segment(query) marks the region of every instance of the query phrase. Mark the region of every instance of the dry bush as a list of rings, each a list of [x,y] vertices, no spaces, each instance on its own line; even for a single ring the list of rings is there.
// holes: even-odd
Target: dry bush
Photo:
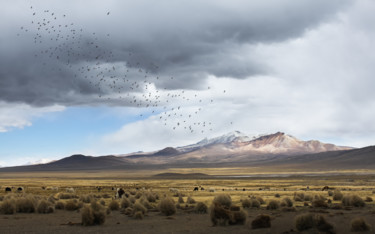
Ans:
[[[78,198],[78,196],[74,194],[68,193],[60,193],[59,195],[59,199],[73,199]]]
[[[190,196],[187,198],[187,203],[190,204],[195,204],[196,203],[194,199]]]
[[[83,202],[84,203],[90,203],[95,200],[94,196],[90,194],[88,195],[82,195],[79,200]]]
[[[38,205],[37,208],[37,212],[40,213],[46,214],[47,213],[53,213],[54,211],[54,209],[53,204],[48,201],[44,200],[41,200]]]
[[[280,198],[281,197],[279,193],[277,193],[274,195],[276,198]]]
[[[124,197],[121,199],[121,200],[120,204],[121,208],[127,208],[131,206],[132,204],[128,198]]]
[[[333,196],[334,192],[330,190],[328,192],[328,196]]]
[[[168,216],[176,213],[176,210],[175,203],[173,199],[169,197],[166,197],[162,199],[159,204],[159,208],[160,212]]]
[[[61,202],[63,201],[59,201],[55,203],[55,209],[60,209],[61,210],[65,209],[65,203]]]
[[[141,192],[137,192],[135,195],[135,198],[138,199],[143,195]]]
[[[8,215],[10,214],[14,214],[16,211],[16,201],[13,199],[8,199],[4,200],[3,198],[3,201],[0,206],[0,213]]]
[[[313,228],[315,228],[320,231],[325,232],[332,233],[333,231],[333,226],[329,223],[327,222],[323,216],[319,215],[315,215],[308,213],[310,214],[302,214],[296,217],[295,220],[295,224],[298,231],[302,231],[307,230]]]
[[[365,202],[372,202],[373,200],[371,197],[367,196],[365,200]]]
[[[208,209],[207,205],[206,204],[202,202],[198,202],[196,206],[195,207],[195,212],[200,214],[204,214],[207,213]]]
[[[116,200],[113,200],[109,203],[108,207],[111,211],[115,210],[119,210],[120,206],[118,202]]]
[[[229,208],[230,207],[232,203],[232,199],[231,199],[230,195],[226,194],[220,194],[216,196],[215,195],[215,199],[214,197],[213,203],[216,203],[227,208]]]
[[[294,193],[294,200],[296,201],[300,201],[298,202],[306,201],[304,200],[305,194],[304,193]]]
[[[327,201],[326,203],[325,199],[322,199],[322,197],[317,196],[313,199],[312,204],[312,206],[318,208],[327,208],[328,206]]]
[[[142,197],[141,197],[140,201],[147,209],[151,209],[154,208],[150,203],[146,197],[144,196]]]
[[[82,225],[86,226],[95,225],[100,225],[104,224],[106,217],[106,209],[101,205],[95,201],[94,201],[89,205],[91,206],[86,205],[82,210]]]
[[[144,218],[144,214],[140,211],[136,211],[138,212],[135,212],[134,217],[135,219],[142,220]]]
[[[54,204],[58,199],[54,198],[52,195],[48,197],[47,201],[48,201]]]
[[[249,199],[246,199],[242,200],[242,207],[245,208],[250,208],[252,204],[251,200]]]
[[[359,232],[362,231],[369,231],[370,229],[370,225],[362,218],[353,218],[355,219],[351,220],[351,231]]]
[[[127,207],[124,212],[125,215],[132,216],[133,214],[133,209],[131,207]]]
[[[242,209],[241,209],[237,211],[232,211],[233,216],[233,220],[229,220],[229,224],[232,225],[236,225],[238,224],[243,225],[247,222],[246,221],[248,215],[247,212]]]
[[[254,208],[260,208],[261,204],[261,201],[260,203],[258,199],[251,199],[251,207]]]
[[[74,211],[79,209],[80,207],[77,201],[78,200],[70,200],[66,202],[65,205],[65,210],[70,211]]]
[[[270,200],[268,203],[267,208],[269,210],[273,210],[278,209],[280,205],[279,201],[274,200]]]
[[[258,200],[260,204],[265,204],[265,202],[263,198],[261,197],[256,197],[256,200]]]
[[[134,204],[136,202],[136,198],[133,196],[129,196],[129,198],[128,198],[130,202]]]
[[[342,200],[342,204],[345,206],[363,207],[365,206],[365,203],[362,198],[357,195],[353,194],[355,195],[345,195]]]
[[[103,206],[107,205],[106,204],[105,200],[102,199],[98,202]]]
[[[269,215],[265,214],[261,214],[257,216],[256,216],[254,220],[251,223],[251,225],[252,229],[267,228],[271,227],[271,217]]]
[[[292,207],[293,205],[293,201],[288,197],[286,197],[282,199],[281,206],[284,207]]]
[[[143,213],[144,215],[147,211],[147,209],[140,201],[136,201],[133,207],[133,212],[135,213],[139,211]]]
[[[180,194],[178,201],[178,203],[182,203],[180,204],[184,203],[184,200],[182,196]]]
[[[36,205],[36,201],[34,197],[32,196],[27,196],[25,197],[21,197],[16,200],[16,208],[17,212],[22,213],[33,213],[37,210],[35,209]]]
[[[156,202],[156,200],[157,200],[155,195],[151,192],[147,192],[149,193],[146,193],[146,197],[149,202]]]
[[[333,192],[333,200],[338,201],[342,200],[343,198],[343,194],[340,192],[342,191],[336,190]]]
[[[212,224],[215,226],[218,224],[221,225],[225,225],[229,223],[230,222],[234,222],[234,216],[232,212],[224,206],[216,202],[212,204],[210,208],[210,216]]]

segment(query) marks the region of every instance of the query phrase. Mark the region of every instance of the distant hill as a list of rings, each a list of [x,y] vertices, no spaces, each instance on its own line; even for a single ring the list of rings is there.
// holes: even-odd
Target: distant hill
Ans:
[[[140,152],[132,154],[117,156],[112,155],[96,157],[81,155],[75,155],[45,164],[6,168],[0,168],[0,171],[27,171],[100,170],[113,170],[155,168],[182,167],[213,167],[236,166],[266,166],[316,168],[327,168],[336,169],[359,168],[357,169],[370,168],[375,169],[375,146],[373,146],[357,149],[345,146],[338,146],[321,142],[316,140],[303,141],[281,132],[255,137],[249,137],[239,131],[235,131],[216,138],[209,139],[205,139],[195,144],[175,148],[169,147],[153,152]]]

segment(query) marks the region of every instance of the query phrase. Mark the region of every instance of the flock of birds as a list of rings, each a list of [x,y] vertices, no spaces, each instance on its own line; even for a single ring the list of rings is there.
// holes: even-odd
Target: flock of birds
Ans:
[[[68,16],[64,14],[58,14],[50,10],[36,11],[32,5],[29,10],[33,18],[28,27],[24,26],[20,27],[21,32],[17,36],[27,33],[32,35],[32,41],[40,50],[34,54],[35,61],[39,61],[41,65],[56,72],[68,71],[77,79],[83,79],[96,89],[95,98],[102,101],[121,101],[123,105],[141,108],[146,108],[140,116],[141,118],[146,116],[153,115],[155,119],[174,130],[181,129],[188,131],[204,133],[212,130],[214,124],[209,121],[204,121],[199,115],[208,105],[213,104],[214,100],[201,97],[198,91],[180,89],[174,90],[159,87],[160,85],[172,82],[178,82],[177,78],[158,75],[159,66],[155,63],[145,64],[138,62],[134,52],[128,51],[125,58],[118,59],[113,52],[102,46],[103,36],[107,41],[111,34],[99,35],[94,32],[89,32],[68,20]],[[110,17],[110,11],[105,14]],[[206,91],[212,89],[208,86]],[[226,90],[221,91],[225,94]]]

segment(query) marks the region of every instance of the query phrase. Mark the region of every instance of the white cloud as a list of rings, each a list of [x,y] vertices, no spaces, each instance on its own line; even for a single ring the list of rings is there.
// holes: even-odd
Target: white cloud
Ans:
[[[13,129],[21,129],[28,126],[32,126],[32,118],[39,117],[46,113],[53,112],[64,111],[65,107],[59,105],[55,105],[47,107],[33,107],[27,104],[12,104],[0,101],[0,132],[5,132],[9,131]]]

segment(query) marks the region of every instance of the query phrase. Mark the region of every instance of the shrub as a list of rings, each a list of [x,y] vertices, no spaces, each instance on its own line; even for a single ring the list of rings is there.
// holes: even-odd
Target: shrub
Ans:
[[[129,198],[128,198],[130,202],[134,204],[136,202],[136,198],[133,196],[129,196]]]
[[[326,222],[325,218],[324,217],[320,215],[307,214],[303,214],[298,216],[295,218],[295,224],[298,231],[302,231],[307,230],[311,228],[315,228],[319,230],[319,231],[332,233],[333,226],[330,223]]]
[[[150,202],[156,202],[156,197],[152,192],[148,192],[146,195],[147,200]]]
[[[271,227],[271,217],[269,215],[263,214],[259,214],[261,215],[256,216],[254,220],[251,223],[252,230],[253,229],[263,228],[267,228]]]
[[[362,218],[354,218],[351,222],[351,231],[357,231],[355,232],[362,231],[369,231],[370,229],[370,225]]]
[[[56,201],[55,208],[56,209],[60,209],[61,210],[65,209],[65,205],[62,201],[58,201],[57,203]]]
[[[365,205],[365,203],[362,198],[357,195],[345,195],[342,200],[342,204],[345,206],[351,206],[360,207],[364,207]]]
[[[54,211],[53,204],[45,200],[41,200],[38,205],[37,208],[37,212],[40,213],[45,213],[43,214],[49,213],[53,213]]]
[[[118,202],[116,200],[112,200],[109,204],[108,206],[111,211],[115,210],[119,210],[120,207]]]
[[[345,206],[351,206],[351,199],[350,195],[345,195],[342,199],[342,204]]]
[[[180,194],[178,201],[178,203],[182,203],[180,204],[184,203],[184,200],[182,196]]]
[[[261,202],[260,204],[259,200],[255,199],[252,199],[251,202],[251,207],[256,208],[260,208]]]
[[[134,214],[134,218],[137,219],[142,220],[144,218],[144,214],[140,211],[138,211]]]
[[[120,204],[121,208],[127,208],[131,206],[131,203],[129,199],[125,197],[124,196],[121,200]]]
[[[234,222],[234,217],[232,212],[225,207],[221,205],[218,203],[213,203],[211,206],[210,211],[210,215],[211,221],[215,227],[217,224],[224,225],[225,225],[230,222]]]
[[[3,201],[0,206],[0,212],[3,214],[9,215],[10,214],[14,214],[16,211],[16,201],[13,199],[7,199]]]
[[[133,209],[131,207],[127,207],[124,212],[125,215],[131,216],[133,213]]]
[[[242,207],[245,208],[250,208],[252,204],[251,200],[249,199],[246,199],[242,200]]]
[[[261,197],[256,197],[256,200],[258,200],[260,204],[265,204],[265,202],[263,198]]]
[[[17,212],[22,213],[31,213],[35,212],[36,209],[35,208],[36,205],[35,204],[36,202],[34,198],[30,196],[26,197],[22,197],[16,200],[16,208]]]
[[[207,213],[208,209],[207,205],[206,204],[202,202],[198,202],[195,208],[195,212],[200,214],[204,214]]]
[[[86,226],[95,225],[100,225],[104,223],[106,218],[106,212],[104,207],[96,202],[97,201],[92,201],[89,207],[87,204],[82,210],[82,225]]]
[[[304,201],[305,194],[303,193],[295,193],[294,196],[294,200],[297,201],[301,202]]]
[[[147,198],[145,197],[141,197],[140,202],[148,209],[152,209],[153,207],[149,202]]]
[[[270,210],[274,210],[279,208],[279,202],[275,200],[271,200],[268,202],[267,209]]]
[[[190,204],[195,204],[196,203],[194,199],[193,198],[189,196],[187,199],[187,203]]]
[[[226,194],[222,194],[215,196],[215,197],[213,201],[213,203],[216,203],[222,206],[229,208],[231,206],[232,202],[230,195]]]
[[[139,211],[143,213],[144,215],[147,211],[147,209],[140,201],[136,201],[133,207],[134,214],[135,213]]]
[[[343,195],[339,190],[335,190],[333,194],[333,200],[338,201],[343,199]]]
[[[137,192],[135,195],[135,198],[138,199],[143,195],[141,192]]]
[[[74,200],[70,200],[66,202],[65,206],[65,210],[70,211],[74,211],[79,209],[80,208],[77,201]]]
[[[168,215],[166,216],[172,215],[176,213],[176,209],[174,200],[172,198],[168,197],[162,199],[159,205],[159,209],[163,214]]]
[[[248,216],[247,212],[242,209],[238,210],[240,211],[235,211],[231,212],[233,213],[233,220],[229,220],[229,224],[231,225],[235,225],[238,224],[242,225],[246,223],[247,216]]]
[[[326,208],[328,207],[328,205],[325,200],[320,197],[315,197],[313,201],[312,200],[312,205],[313,207]]]
[[[293,206],[293,202],[289,197],[285,197],[285,199],[284,197],[281,203],[281,206],[286,207],[291,207]]]

